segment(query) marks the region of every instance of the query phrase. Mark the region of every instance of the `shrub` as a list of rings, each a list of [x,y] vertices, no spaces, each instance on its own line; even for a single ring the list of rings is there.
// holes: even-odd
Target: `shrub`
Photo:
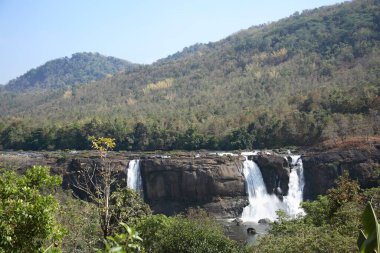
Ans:
[[[225,236],[222,228],[215,224],[211,225],[211,220],[206,220],[199,217],[196,219],[189,218],[182,216],[168,217],[161,215],[154,215],[142,220],[138,227],[144,241],[144,245],[147,252],[157,253],[161,252],[170,253],[235,253],[240,251],[236,243]]]
[[[22,176],[18,175],[14,172],[5,171],[0,176],[0,252],[42,252],[44,248],[48,248],[52,251],[59,251],[58,246],[65,232],[57,222],[55,217],[59,207],[58,203],[52,195],[46,193],[56,186],[60,185],[61,179],[56,176],[49,176],[49,167],[35,166],[30,169]]]

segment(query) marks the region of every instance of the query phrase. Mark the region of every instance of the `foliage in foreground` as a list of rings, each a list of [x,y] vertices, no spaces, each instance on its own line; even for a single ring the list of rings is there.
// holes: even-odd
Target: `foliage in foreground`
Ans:
[[[371,203],[368,203],[363,213],[362,218],[362,222],[364,226],[364,229],[359,231],[359,235],[357,243],[361,253],[365,253],[380,252],[380,225],[377,220],[376,215],[372,206]]]
[[[58,176],[49,176],[49,168],[40,166],[35,166],[26,171],[26,175],[18,176],[15,172],[3,171],[0,175],[0,252],[42,252],[45,248],[49,248],[50,252],[58,252],[60,242],[65,232],[57,222],[55,216],[59,208],[58,203],[52,195],[47,193],[60,184],[61,180]]]
[[[105,248],[104,252],[107,253],[134,253],[145,252],[144,249],[141,244],[142,244],[143,239],[138,235],[137,231],[133,228],[124,223],[120,223],[120,224],[125,231],[123,232],[125,233],[117,233],[113,236],[108,236],[106,241],[105,239]]]
[[[320,196],[317,200],[303,203],[307,216],[292,221],[283,213],[279,213],[279,220],[273,224],[269,234],[260,238],[256,244],[243,250],[236,243],[225,236],[222,228],[203,211],[191,210],[185,215],[170,217],[163,215],[151,215],[150,210],[146,213],[137,194],[129,190],[120,190],[113,193],[111,199],[115,200],[111,205],[116,205],[114,210],[120,210],[118,221],[124,221],[120,227],[116,228],[112,236],[108,236],[103,249],[105,252],[194,253],[279,252],[357,252],[357,234],[362,224],[361,220],[364,204],[371,200],[375,210],[368,211],[368,206],[363,217],[364,235],[370,243],[365,245],[373,246],[373,222],[367,222],[370,212],[374,218],[379,211],[380,197],[380,188],[369,189],[361,192],[356,181],[348,180],[348,174],[339,178],[336,188],[329,190],[326,196]],[[60,183],[60,178],[48,175],[48,168],[37,166],[27,171],[23,177],[13,172],[1,172],[0,180],[0,252],[41,252],[49,247],[49,252],[60,252],[59,244],[63,236],[63,230],[55,221],[56,216],[69,233],[63,241],[63,251],[68,252],[91,252],[100,247],[99,240],[102,236],[98,214],[92,204],[72,199],[68,199],[66,195],[56,194],[63,205],[61,213],[57,214],[58,206],[57,201],[47,193]],[[358,240],[361,245],[364,240]]]
[[[111,221],[114,227],[114,231],[117,231],[120,226],[116,226],[121,223],[126,223],[131,226],[135,226],[141,219],[152,214],[150,207],[144,201],[137,192],[127,188],[122,189],[115,190],[111,195],[111,211],[112,219]]]
[[[193,215],[187,217],[183,216],[168,217],[163,215],[155,215],[149,216],[142,220],[137,227],[137,229],[141,234],[146,252],[153,253],[158,253],[162,252],[171,253],[235,253],[240,251],[236,243],[225,236],[223,230],[215,221],[203,214],[199,215]]]
[[[63,252],[88,253],[93,252],[93,249],[102,246],[102,232],[100,226],[100,218],[95,205],[92,203],[73,198],[72,193],[58,189],[55,193],[55,198],[60,202],[60,208],[57,219],[67,232],[62,242],[62,248]]]
[[[108,244],[103,244],[104,240],[103,233],[101,229],[100,218],[100,214],[95,204],[78,199],[73,197],[71,192],[66,192],[62,190],[58,190],[55,194],[60,203],[60,211],[58,215],[58,220],[66,230],[67,232],[62,242],[62,249],[64,252],[87,253],[94,252],[95,248],[107,250],[108,245],[112,248],[116,245],[114,242],[109,241]],[[123,188],[125,189],[118,189],[111,194],[111,207],[112,225],[113,231],[112,235],[114,239],[120,242],[125,236],[126,231],[124,226],[121,226],[120,223],[127,224],[131,229],[144,217],[152,213],[148,205],[144,203],[140,196],[132,190]]]

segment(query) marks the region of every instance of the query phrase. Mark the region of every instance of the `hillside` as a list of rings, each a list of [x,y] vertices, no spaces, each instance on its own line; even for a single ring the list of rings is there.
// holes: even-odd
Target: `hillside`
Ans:
[[[237,149],[291,145],[311,145],[327,139],[343,139],[349,136],[379,135],[380,111],[380,6],[377,0],[357,0],[352,2],[305,11],[279,21],[246,29],[215,43],[194,45],[151,65],[139,65],[128,71],[82,86],[72,86],[61,89],[25,92],[21,94],[5,92],[0,93],[0,105],[2,144],[4,148],[44,149],[49,148],[89,148],[85,140],[88,135],[99,135],[115,136],[121,149]]]
[[[16,92],[23,92],[34,89],[41,88],[62,88],[71,85],[84,84],[93,81],[101,79],[105,77],[125,70],[131,69],[135,66],[127,61],[111,57],[103,56],[97,53],[76,53],[71,56],[53,60],[48,62],[43,65],[29,71],[23,75],[9,82],[5,87],[6,90]]]

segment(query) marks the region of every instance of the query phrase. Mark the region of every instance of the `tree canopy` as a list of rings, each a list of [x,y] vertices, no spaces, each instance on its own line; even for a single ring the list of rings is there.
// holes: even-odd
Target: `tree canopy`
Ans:
[[[15,172],[5,171],[0,172],[0,252],[13,252],[17,253],[28,252],[42,252],[47,248],[58,251],[60,243],[64,235],[64,231],[56,220],[56,216],[58,209],[58,203],[54,197],[50,194],[52,188],[61,184],[61,177],[49,175],[49,168],[39,166],[35,166],[28,170],[25,175],[19,177]]]

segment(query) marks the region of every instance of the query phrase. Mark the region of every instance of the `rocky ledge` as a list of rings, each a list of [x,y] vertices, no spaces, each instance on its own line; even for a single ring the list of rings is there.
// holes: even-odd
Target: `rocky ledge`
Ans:
[[[120,186],[125,187],[127,176],[126,170],[130,160],[139,158],[145,200],[156,213],[174,214],[182,212],[191,207],[200,207],[217,217],[225,218],[239,216],[244,208],[248,203],[247,188],[242,170],[244,157],[227,155],[221,156],[204,152],[199,154],[189,152],[172,154],[171,157],[151,154],[132,154],[128,152],[110,152],[108,158]],[[312,200],[321,194],[325,194],[328,189],[334,186],[336,179],[347,170],[352,179],[356,179],[363,188],[379,186],[380,178],[380,146],[358,148],[334,149],[322,151],[305,151],[302,156],[305,182],[304,199]],[[21,173],[28,167],[35,165],[47,165],[52,167],[52,172],[63,176],[63,187],[73,189],[82,199],[87,196],[73,187],[74,183],[78,181],[78,172],[92,166],[99,166],[100,161],[95,152],[82,151],[84,152],[47,152],[43,153],[7,152],[0,153],[0,167],[15,169]],[[285,155],[271,154],[264,152],[248,157],[259,165],[268,193],[277,194],[280,198],[288,193],[289,176],[291,169],[291,164]]]
[[[308,152],[302,156],[304,168],[305,183],[304,194],[304,199],[313,200],[319,195],[325,194],[327,190],[333,187],[337,178],[347,171],[352,179],[357,180],[362,188],[368,188],[380,186],[380,145],[375,146],[371,146],[356,148],[347,148],[333,149],[324,151],[312,152],[314,151]]]

